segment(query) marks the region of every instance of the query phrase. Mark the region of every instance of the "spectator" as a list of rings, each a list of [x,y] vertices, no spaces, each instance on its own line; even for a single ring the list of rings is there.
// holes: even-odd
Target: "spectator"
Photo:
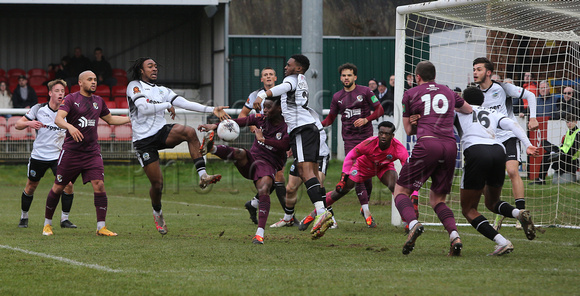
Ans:
[[[395,79],[395,75],[391,75],[389,80],[389,84],[387,87],[386,94],[380,100],[384,110],[384,115],[391,116],[394,114],[394,91]]]
[[[369,80],[368,85],[368,86],[375,95],[376,96],[378,96],[378,88],[377,90],[378,85],[376,79],[373,78]]]
[[[566,125],[569,129],[563,139],[562,146],[558,147],[545,140],[542,141],[542,145],[545,151],[547,152],[543,157],[541,170],[537,179],[530,183],[530,185],[544,185],[547,173],[551,165],[554,170],[560,175],[568,173],[572,175],[572,180],[573,182],[575,173],[578,169],[578,158],[580,154],[580,141],[579,130],[577,126],[577,117],[571,114],[566,114]]]
[[[59,65],[56,65],[54,69],[55,73],[55,79],[60,79],[64,80],[72,76],[70,73],[70,64],[69,66],[70,61],[70,57],[66,56],[63,56]]]
[[[383,80],[381,80],[377,82],[377,93],[376,95],[380,102],[381,102],[385,99],[382,98],[385,97],[387,93],[387,85],[385,81]]]
[[[534,95],[538,96],[538,91],[536,82],[532,80],[533,78],[533,76],[531,72],[526,72],[524,75],[522,88],[523,88],[533,93],[534,93]]]
[[[513,81],[513,79],[511,78],[505,78],[503,82],[505,83],[514,84]]]
[[[98,47],[94,49],[95,60],[92,61],[91,66],[91,70],[97,75],[97,79],[98,85],[105,84],[111,88],[116,85],[117,81],[113,76],[111,64],[104,58],[102,48]]]
[[[491,77],[491,80],[498,82],[502,82],[501,77],[501,76],[497,74],[493,74]]]
[[[18,81],[19,86],[15,88],[12,98],[12,104],[14,108],[29,108],[34,105],[38,103],[37,95],[33,88],[28,85],[28,80],[26,76],[20,74]]]
[[[5,81],[1,81],[0,84],[0,109],[7,109],[12,108],[12,103],[11,99],[12,95],[9,90]],[[10,115],[5,115],[3,114],[3,116],[9,119]]]
[[[415,86],[416,86],[414,80],[414,76],[411,74],[407,74],[406,76],[405,91]]]
[[[572,114],[577,117],[580,117],[580,102],[577,97],[573,88],[571,87],[565,87],[562,93],[562,98],[559,103],[560,107],[560,118],[565,118],[567,114]]]
[[[550,93],[550,89],[546,81],[541,81],[539,84],[538,95],[536,99],[537,101],[537,117],[547,117],[550,119],[559,119],[559,115],[558,108],[556,100]]]
[[[68,73],[70,76],[66,78],[67,85],[71,86],[77,84],[80,73],[91,69],[91,63],[90,59],[86,57],[82,54],[82,50],[79,46],[74,49],[74,55],[70,59]]]

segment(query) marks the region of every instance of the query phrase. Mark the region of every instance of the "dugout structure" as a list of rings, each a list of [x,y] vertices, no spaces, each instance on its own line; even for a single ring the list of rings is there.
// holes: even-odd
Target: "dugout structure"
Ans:
[[[449,1],[445,0],[398,7],[397,12],[395,87],[397,126],[402,126],[401,101],[404,89],[403,83],[407,74],[413,74],[417,63],[423,60],[429,60],[435,64],[437,71],[436,81],[453,89],[457,87],[463,90],[473,81],[472,62],[475,58],[485,56],[495,64],[495,73],[500,75],[501,79],[511,78],[514,84],[523,86],[524,73],[531,72],[537,85],[544,80],[549,86],[549,95],[554,100],[547,107],[558,109],[564,87],[574,88],[574,99],[579,100],[580,65],[580,3],[576,1],[555,1],[463,0]],[[573,172],[574,182],[566,184],[553,184],[554,177],[558,182],[559,175],[551,170],[546,185],[527,186],[530,181],[537,177],[542,161],[541,157],[525,158],[520,172],[525,185],[526,208],[531,210],[536,224],[580,228],[580,193],[579,172]],[[528,134],[533,144],[540,147],[540,140],[547,140],[559,147],[567,128],[564,120],[556,116],[539,118],[540,130]],[[461,213],[459,201],[459,185],[461,174],[462,158],[458,153],[456,177],[452,191],[447,202],[453,210],[458,223],[467,224]],[[420,220],[429,223],[439,222],[428,204],[428,189],[431,183],[426,183],[420,193]],[[514,204],[510,181],[507,175],[501,199]],[[399,128],[397,138],[402,139],[411,151],[416,139],[405,135],[403,129]],[[478,209],[490,220],[495,216],[484,208],[483,201]],[[519,122],[526,129],[527,116]],[[523,103],[516,101],[516,107],[525,107]],[[508,220],[507,224],[514,224],[515,220]]]

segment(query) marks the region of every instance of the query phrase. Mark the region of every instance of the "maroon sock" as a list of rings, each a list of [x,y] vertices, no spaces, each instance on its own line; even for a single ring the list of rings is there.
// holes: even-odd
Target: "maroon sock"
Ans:
[[[100,193],[94,193],[94,204],[96,209],[97,221],[98,222],[107,220],[106,219],[107,209],[108,203],[108,199],[105,191]]]
[[[409,223],[410,222],[414,220],[418,220],[415,214],[411,200],[407,195],[404,194],[400,194],[395,197],[395,204],[402,218]]]
[[[438,217],[449,234],[453,231],[457,231],[456,222],[454,218],[454,215],[450,208],[443,202],[441,202],[435,206],[434,210]]]
[[[265,229],[270,208],[270,196],[268,195],[260,195],[259,198],[259,205],[258,210],[259,208],[258,217],[258,227]]]
[[[231,160],[233,155],[234,149],[230,147],[223,145],[217,145],[216,148],[216,152],[213,154],[224,160]]]
[[[55,194],[51,188],[47,197],[45,212],[45,218],[48,219],[52,220],[54,213],[59,202],[60,196],[60,194]]]
[[[369,202],[369,200],[365,183],[356,183],[355,188],[356,193],[358,198],[361,205],[370,203]]]

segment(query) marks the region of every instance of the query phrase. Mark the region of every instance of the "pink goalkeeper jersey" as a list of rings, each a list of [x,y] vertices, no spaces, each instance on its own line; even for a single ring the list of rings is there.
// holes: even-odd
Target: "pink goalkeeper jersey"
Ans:
[[[404,165],[409,155],[407,150],[401,142],[394,138],[391,140],[391,144],[387,149],[383,150],[380,149],[378,136],[373,136],[356,145],[347,155],[344,162],[342,171],[349,174],[355,161],[357,162],[359,167],[372,168],[379,170],[382,168],[391,164],[398,159],[401,163],[401,165]]]

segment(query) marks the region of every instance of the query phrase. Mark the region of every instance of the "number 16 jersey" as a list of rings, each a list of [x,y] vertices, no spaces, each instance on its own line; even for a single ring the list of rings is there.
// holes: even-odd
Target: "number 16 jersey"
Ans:
[[[464,151],[471,146],[480,144],[487,145],[501,144],[497,137],[496,130],[500,128],[498,123],[503,119],[508,117],[500,113],[495,110],[479,106],[472,106],[473,110],[471,114],[456,113],[455,125],[457,132],[461,139],[461,146]]]
[[[405,93],[402,100],[403,112],[403,117],[409,117],[417,113],[421,116],[418,122],[417,129],[417,139],[426,136],[455,141],[453,126],[454,118],[454,109],[462,107],[465,102],[459,95],[446,86],[432,82],[428,82],[410,89]]]

